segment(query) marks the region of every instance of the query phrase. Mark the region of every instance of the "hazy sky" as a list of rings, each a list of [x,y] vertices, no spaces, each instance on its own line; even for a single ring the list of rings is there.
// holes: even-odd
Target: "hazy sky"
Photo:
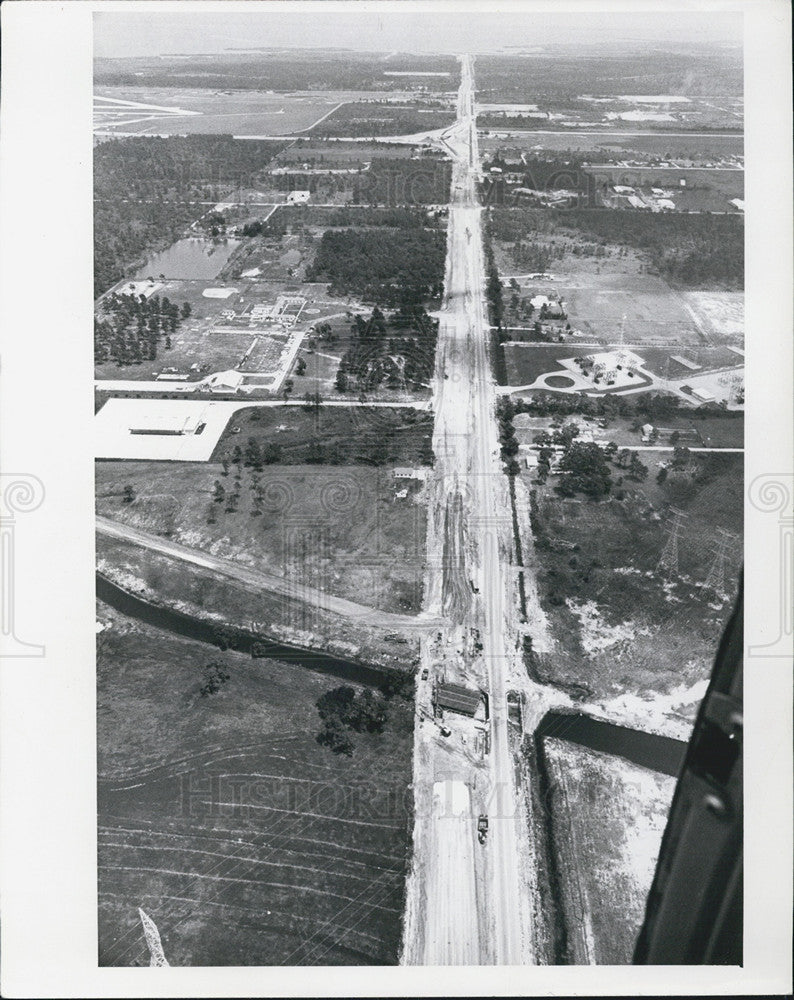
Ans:
[[[176,13],[161,10],[133,11],[119,10],[95,13],[95,56],[157,55],[167,53],[219,52],[234,47],[335,47],[374,51],[437,52],[479,52],[549,43],[612,42],[619,44],[629,42],[741,42],[741,15],[719,12],[611,13],[598,12],[598,4],[593,2],[594,13],[513,12],[502,7],[503,13],[465,10],[461,4],[448,0],[448,12],[443,10],[445,2],[435,4],[436,11],[355,11],[334,9],[331,3],[307,5],[301,10],[261,9],[251,12],[195,12],[195,8]]]

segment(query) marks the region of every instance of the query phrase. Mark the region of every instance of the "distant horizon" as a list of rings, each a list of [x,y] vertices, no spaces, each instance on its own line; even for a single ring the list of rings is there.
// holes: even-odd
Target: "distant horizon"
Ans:
[[[692,11],[645,12],[598,11],[583,13],[518,12],[513,8],[490,12],[460,8],[453,14],[412,8],[375,10],[369,5],[354,13],[327,0],[319,6],[307,4],[301,12],[278,5],[249,12],[204,12],[187,4],[185,11],[121,10],[94,12],[94,56],[100,58],[226,55],[289,49],[301,50],[352,51],[377,54],[393,52],[429,55],[518,53],[517,49],[537,50],[551,45],[593,47],[697,47],[734,48],[742,45],[742,17],[740,13]]]

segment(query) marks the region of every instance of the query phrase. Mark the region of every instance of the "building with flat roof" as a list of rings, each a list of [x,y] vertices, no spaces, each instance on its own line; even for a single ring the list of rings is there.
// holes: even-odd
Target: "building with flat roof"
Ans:
[[[435,704],[438,709],[456,712],[473,718],[481,707],[482,697],[480,692],[455,683],[442,682],[437,685],[434,698]]]
[[[394,478],[400,480],[415,480],[424,481],[426,473],[426,470],[422,468],[404,467],[395,467],[393,471]]]
[[[130,421],[128,433],[136,435],[182,435],[195,433],[200,422],[193,416],[186,416],[182,414],[169,415],[165,413],[152,415],[140,414]]]

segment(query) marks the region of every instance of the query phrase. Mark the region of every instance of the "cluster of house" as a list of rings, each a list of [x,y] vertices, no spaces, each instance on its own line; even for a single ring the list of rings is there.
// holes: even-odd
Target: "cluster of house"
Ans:
[[[604,201],[612,207],[628,207],[640,209],[648,209],[654,212],[668,211],[675,210],[675,204],[672,199],[673,191],[652,187],[649,193],[628,185],[614,184],[604,197]],[[680,187],[686,187],[686,180],[682,177]]]
[[[563,300],[549,298],[547,295],[538,294],[529,299],[534,311],[539,314],[539,318],[551,318],[564,319],[566,316]]]

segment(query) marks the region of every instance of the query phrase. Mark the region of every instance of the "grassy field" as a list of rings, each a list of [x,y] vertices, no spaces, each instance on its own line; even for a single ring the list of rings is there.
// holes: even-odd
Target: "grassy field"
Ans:
[[[505,138],[487,135],[479,141],[482,152],[487,153],[499,148],[521,152],[546,150],[551,151],[592,151],[605,160],[614,159],[623,161],[629,158],[656,161],[676,159],[689,163],[709,162],[723,158],[742,157],[744,148],[743,136],[724,134],[704,135],[668,135],[663,133],[648,135],[624,135],[614,132],[607,134],[593,130],[566,130],[562,135],[538,129]],[[642,128],[638,127],[632,131],[642,132]]]
[[[432,433],[432,414],[410,408],[370,407],[366,406],[330,407],[321,405],[318,409],[312,406],[244,409],[238,412],[219,440],[212,457],[213,462],[231,459],[236,446],[245,447],[251,436],[263,446],[269,443],[276,443],[281,449],[279,461],[286,465],[308,462],[337,465],[352,464],[389,464],[404,465],[421,464],[423,452]],[[323,449],[322,457],[312,450],[315,444]]]
[[[267,466],[258,477],[262,500],[257,509],[251,470],[246,468],[238,481],[235,466],[225,478],[219,464],[181,463],[177,469],[170,463],[131,462],[103,462],[97,464],[96,491],[98,513],[192,547],[319,588],[331,594],[390,611],[417,612],[421,606],[423,556],[425,540],[425,509],[415,498],[415,485],[406,498],[400,498],[390,470],[353,466]],[[223,502],[213,503],[214,482],[220,483],[225,494]],[[125,486],[131,485],[135,499],[125,504],[122,494]],[[239,483],[240,496],[236,503],[231,499]]]
[[[529,385],[540,376],[551,371],[558,371],[562,374],[565,370],[559,363],[559,359],[590,355],[596,350],[591,347],[583,347],[565,343],[560,345],[540,344],[529,346],[505,345],[503,349],[507,373],[507,385]]]
[[[184,115],[154,112],[132,107],[129,114],[107,113],[105,101],[96,102],[103,109],[99,115],[95,114],[95,127],[112,129],[123,133],[176,135],[197,133],[248,136],[288,135],[306,130],[338,106],[348,101],[379,95],[359,92],[315,92],[284,94],[270,94],[259,91],[217,91],[189,88],[125,87],[97,87],[97,95],[125,101],[187,111],[195,114]]]
[[[626,477],[620,485],[621,469],[612,466],[613,498],[602,502],[560,498],[554,491],[555,475],[543,487],[533,482],[528,473],[523,473],[527,487],[537,489],[537,505],[533,517],[541,601],[551,621],[556,644],[553,652],[540,657],[539,672],[543,680],[567,688],[577,696],[601,702],[627,694],[652,699],[702,682],[710,672],[716,646],[729,611],[729,602],[702,586],[714,561],[720,527],[733,534],[726,555],[726,591],[735,593],[740,565],[743,511],[742,458],[735,455],[700,455],[692,459],[686,473],[670,473],[663,486],[655,482],[659,457],[639,453],[649,468],[648,480],[639,485]],[[678,542],[679,578],[669,578],[658,568],[672,525],[671,504],[686,514]],[[661,728],[691,719],[698,698],[682,696],[680,706],[659,707]]]
[[[650,272],[642,256],[632,249],[594,242],[587,237],[577,237],[556,230],[548,234],[527,230],[523,240],[544,248],[551,248],[557,257],[545,269],[553,274],[554,281],[520,278],[521,296],[553,293],[563,300],[570,327],[588,339],[612,343],[619,342],[622,328],[626,344],[645,343],[679,345],[698,345],[704,343],[699,324],[687,308],[687,303],[698,313],[695,303],[687,300],[661,277]],[[498,267],[501,274],[507,276],[529,272],[533,269],[521,265],[521,258],[515,255],[513,240],[495,242]],[[503,296],[508,304],[513,293],[507,287]],[[532,326],[531,319],[523,325]]]
[[[549,738],[543,741],[543,753],[551,792],[549,799],[552,834],[562,886],[561,899],[570,964],[630,965],[637,934],[641,925],[676,779],[639,768],[618,758]]]
[[[220,651],[132,622],[100,605],[97,617],[110,626],[99,635],[98,684],[99,964],[106,966],[148,966],[148,954],[136,908],[141,907],[157,922],[166,956],[173,966],[395,964],[399,943],[410,820],[407,793],[411,772],[412,714],[408,703],[393,699],[385,732],[355,736],[356,748],[351,758],[336,756],[314,741],[320,725],[314,701],[337,682],[301,667]],[[199,689],[209,662],[222,662],[231,677],[217,694],[201,698]]]

